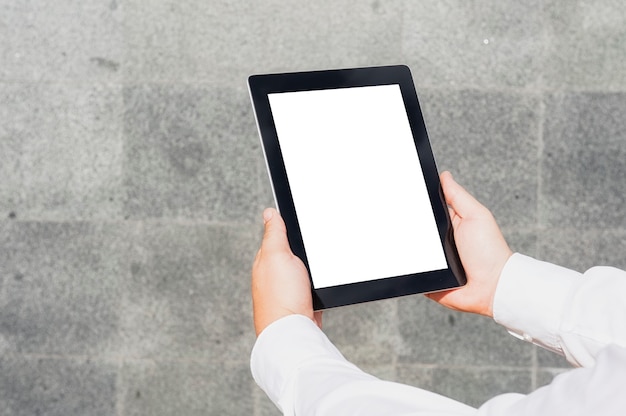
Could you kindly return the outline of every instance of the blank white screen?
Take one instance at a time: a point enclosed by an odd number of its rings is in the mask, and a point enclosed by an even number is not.
[[[314,288],[319,288],[435,270],[446,269],[447,265],[410,128],[399,85],[376,86],[268,94],[271,108],[308,260]]]

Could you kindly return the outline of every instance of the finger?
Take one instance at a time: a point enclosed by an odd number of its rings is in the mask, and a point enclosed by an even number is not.
[[[323,311],[315,311],[313,317],[313,319],[317,326],[321,329],[322,329]]]
[[[454,310],[460,310],[453,305],[458,304],[458,299],[459,295],[457,293],[464,288],[455,288],[455,289],[438,292],[436,292],[425,294],[425,296],[434,301],[442,305]]]
[[[287,238],[286,231],[286,227],[283,220],[278,211],[273,208],[268,208],[263,211],[263,216],[265,223],[265,230],[261,250],[290,250],[289,244]]]
[[[442,187],[446,201],[460,217],[464,217],[471,216],[472,214],[485,209],[483,205],[478,202],[475,198],[453,179],[452,174],[446,171],[441,174],[440,178]]]

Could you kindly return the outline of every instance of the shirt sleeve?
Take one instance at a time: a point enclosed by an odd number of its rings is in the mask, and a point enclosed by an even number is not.
[[[623,387],[626,383],[626,348],[610,345],[601,350],[596,357],[596,365],[578,368],[563,373],[555,378],[549,385],[542,387],[527,395],[506,394],[494,397],[481,406],[476,413],[477,416],[542,416],[557,415],[580,416],[611,416],[624,414],[626,407],[626,397],[623,393]]]
[[[622,414],[626,408],[626,396],[622,391],[626,381],[626,331],[622,320],[625,315],[626,272],[601,266],[582,274],[515,253],[505,267],[494,298],[494,313],[497,321],[508,327],[512,333],[563,354],[574,364],[583,366],[560,375],[549,385],[541,388],[528,395],[513,393],[496,396],[476,409],[440,395],[417,388],[382,380],[366,373],[347,361],[322,332],[309,318],[298,315],[287,316],[269,325],[259,336],[252,352],[251,367],[254,379],[286,416],[352,415],[369,416],[391,414],[401,416],[470,416],[544,416],[558,414],[573,416],[594,414],[600,416]]]
[[[513,393],[499,395],[486,402],[478,410],[451,399],[419,388],[381,380],[362,371],[345,359],[316,325],[308,318],[298,315],[292,315],[274,322],[261,333],[253,349],[251,361],[251,367],[255,381],[286,416],[349,416],[353,415],[366,416],[393,415],[398,416],[550,416],[557,414],[566,414],[570,416],[611,416],[622,414],[626,406],[626,396],[621,392],[626,384],[626,348],[610,345],[601,351],[594,366],[572,370],[560,375],[549,385],[541,388],[528,395]]]
[[[626,272],[612,267],[594,267],[583,274],[558,266],[516,253],[509,259],[500,277],[494,300],[494,319],[509,329],[513,335],[534,343],[565,356],[570,363],[576,366],[590,366],[594,364],[597,356],[602,349],[612,343],[626,348],[626,276]]]
[[[309,318],[299,315],[291,315],[274,322],[262,331],[256,342],[251,355],[251,368],[254,379],[285,416],[358,415],[364,416],[392,414],[396,416],[411,415],[464,416],[475,415],[475,409],[452,399],[424,390],[402,384],[381,380],[364,372],[346,360],[325,335]]]

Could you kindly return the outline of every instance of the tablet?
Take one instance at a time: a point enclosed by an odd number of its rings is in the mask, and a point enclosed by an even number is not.
[[[311,281],[314,309],[318,310],[369,301],[454,288],[465,284],[466,278],[454,243],[451,222],[441,189],[437,170],[409,68],[405,66],[374,67],[291,73],[254,75],[247,80],[276,204],[286,224],[288,239],[293,252],[305,263]]]

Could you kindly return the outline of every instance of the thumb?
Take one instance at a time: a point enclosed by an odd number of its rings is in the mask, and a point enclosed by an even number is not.
[[[461,218],[465,217],[469,217],[479,213],[487,209],[459,184],[454,180],[451,173],[447,171],[442,173],[440,178],[442,187],[446,201]]]
[[[263,213],[263,217],[265,225],[265,230],[262,243],[262,249],[277,250],[286,250],[290,251],[289,243],[288,243],[285,224],[282,218],[276,209],[272,208],[266,208]]]

